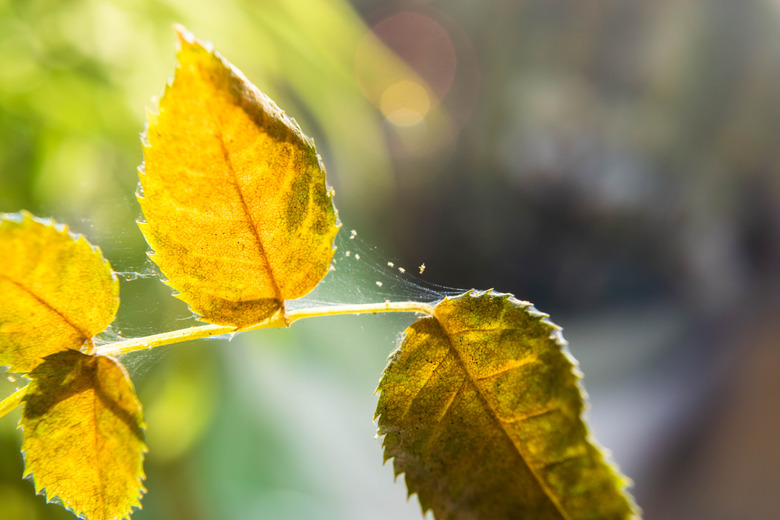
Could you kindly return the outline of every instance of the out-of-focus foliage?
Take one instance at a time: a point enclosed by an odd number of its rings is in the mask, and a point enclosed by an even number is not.
[[[120,219],[117,210],[129,213],[130,220],[136,216],[135,208],[93,203],[126,198],[136,182],[131,173],[139,160],[137,139],[150,93],[158,93],[174,61],[170,50],[172,25],[176,19],[193,29],[206,31],[235,62],[246,67],[247,76],[262,79],[261,89],[297,115],[304,126],[323,129],[316,134],[325,137],[333,173],[365,171],[371,175],[355,176],[356,186],[344,188],[361,194],[368,186],[383,194],[391,181],[379,115],[373,113],[353,71],[356,50],[359,45],[368,62],[363,75],[390,74],[395,81],[416,77],[375,39],[367,38],[364,26],[345,2],[316,0],[289,3],[233,1],[216,8],[210,4],[170,1],[94,2],[84,0],[27,2],[4,0],[0,4],[0,54],[4,59],[0,77],[0,135],[4,144],[0,158],[0,208],[6,211],[21,206],[55,212],[63,216],[91,214],[98,229],[115,229],[111,222]]]
[[[667,0],[656,2],[485,2],[477,6],[463,1],[416,10],[446,27],[457,52],[456,78],[443,104],[452,114],[464,104],[458,95],[478,76],[480,89],[467,122],[447,148],[418,157],[402,157],[395,202],[405,209],[381,221],[403,250],[402,257],[420,258],[447,283],[506,287],[502,281],[510,279],[514,292],[546,309],[585,309],[617,305],[624,301],[675,300],[697,314],[722,312],[737,298],[749,300],[749,292],[780,265],[780,159],[774,137],[778,132],[780,101],[774,86],[780,81],[780,44],[777,2],[761,0],[684,3]],[[370,1],[356,2],[382,30],[387,22]],[[429,46],[395,43],[393,49],[414,49],[423,56]],[[453,247],[464,248],[462,262],[448,262]],[[405,235],[410,228],[421,238],[412,243]],[[457,225],[438,227],[437,218]],[[473,284],[475,271],[485,278]],[[462,209],[467,199],[474,211]]]

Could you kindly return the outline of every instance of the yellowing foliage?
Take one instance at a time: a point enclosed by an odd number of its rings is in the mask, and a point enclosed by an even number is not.
[[[0,334],[0,365],[8,365],[11,371],[24,373],[31,381],[26,390],[22,420],[25,476],[32,476],[37,492],[46,494],[48,500],[58,500],[78,515],[93,520],[114,520],[129,517],[133,507],[140,507],[143,454],[145,450],[141,406],[123,368],[112,358],[91,355],[93,337],[104,330],[114,318],[119,303],[117,278],[99,251],[80,236],[71,235],[64,226],[40,220],[23,211],[16,215],[4,215],[0,221]]]
[[[20,425],[23,431],[23,449],[25,461],[25,476],[33,476],[36,492],[45,494],[48,501],[56,499],[78,516],[94,520],[117,520],[130,517],[133,507],[140,508],[140,497],[145,490],[141,482],[144,477],[142,462],[146,447],[143,440],[143,422],[140,404],[125,370],[111,357],[86,355],[76,351],[65,351],[51,355],[29,374],[31,380]]]
[[[333,253],[333,241],[338,230],[336,213],[325,180],[325,173],[310,139],[303,134],[298,125],[207,44],[203,44],[183,29],[179,29],[178,65],[174,79],[166,89],[156,113],[149,113],[143,166],[140,170],[142,193],[139,198],[146,221],[140,226],[155,254],[150,255],[168,279],[167,283],[208,323],[244,327],[264,320],[283,310],[285,300],[300,297],[312,290],[327,273]]]
[[[154,113],[149,113],[139,198],[147,222],[139,223],[170,286],[209,324],[95,347],[92,338],[111,323],[118,307],[118,280],[98,250],[63,227],[22,214],[1,216],[0,234],[0,363],[30,379],[29,385],[0,402],[0,417],[23,401],[22,426],[26,476],[32,476],[36,490],[88,520],[127,520],[144,492],[142,463],[146,449],[141,405],[122,364],[108,356],[243,329],[285,325],[304,317],[361,312],[415,312],[429,315],[408,328],[402,345],[392,356],[379,385],[380,396],[376,414],[387,460],[393,457],[396,474],[404,473],[409,493],[417,493],[424,511],[432,510],[437,520],[587,520],[623,520],[638,518],[638,510],[624,489],[626,482],[592,442],[581,416],[585,405],[576,368],[557,327],[529,305],[506,294],[469,292],[437,303],[403,302],[317,307],[285,312],[285,300],[307,295],[328,272],[339,227],[322,166],[311,142],[294,122],[215,51],[180,28],[177,72]]]
[[[47,355],[67,349],[78,350],[105,329],[113,320],[118,308],[118,280],[98,249],[94,248],[81,236],[70,235],[64,226],[56,226],[52,222],[39,220],[26,212],[14,215],[3,215],[0,219],[0,344],[0,366],[8,366],[11,372],[25,373],[33,369]]]
[[[379,433],[384,435],[385,458],[394,458],[395,474],[404,473],[409,493],[417,493],[424,511],[432,509],[437,520],[491,519],[502,520],[527,518],[540,520],[631,519],[638,515],[623,489],[626,479],[618,474],[589,439],[587,429],[582,419],[583,398],[578,385],[579,376],[557,328],[529,305],[504,294],[471,292],[444,300],[436,306],[433,317],[422,318],[407,330],[403,344],[392,356],[378,388],[381,392],[377,410]]]

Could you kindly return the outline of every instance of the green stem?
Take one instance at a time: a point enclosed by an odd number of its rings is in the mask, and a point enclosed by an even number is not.
[[[118,356],[132,352],[151,349],[157,347],[188,340],[198,339],[232,333],[236,332],[236,327],[213,325],[194,327],[143,337],[114,342],[99,346],[95,349],[95,354],[107,356]]]
[[[265,328],[289,326],[292,322],[307,318],[340,315],[393,312],[410,312],[428,315],[433,315],[433,306],[418,302],[385,302],[386,303],[324,306],[307,308],[290,311],[284,314],[280,312],[264,321],[241,329],[231,326],[209,325],[193,327],[149,336],[119,341],[99,346],[94,349],[94,355],[119,356],[136,351],[144,350],[179,342]],[[26,387],[15,392],[0,403],[0,418],[21,404],[26,393]]]
[[[287,313],[287,319],[289,323],[302,319],[313,317],[354,314],[394,312],[411,312],[428,315],[433,315],[434,310],[432,305],[418,302],[407,301],[409,302],[387,302],[379,304],[364,304],[329,306],[315,307],[291,311]]]
[[[27,385],[12,394],[2,401],[0,403],[0,418],[7,414],[21,404],[26,394],[27,390]]]
[[[110,356],[120,356],[131,352],[150,349],[161,346],[184,341],[265,328],[270,328],[286,326],[295,321],[307,318],[340,315],[388,312],[412,312],[429,315],[433,315],[433,306],[418,302],[385,302],[386,303],[324,306],[300,309],[287,312],[284,316],[277,314],[260,323],[240,329],[231,326],[209,325],[192,327],[185,329],[105,344],[96,348],[95,354]]]

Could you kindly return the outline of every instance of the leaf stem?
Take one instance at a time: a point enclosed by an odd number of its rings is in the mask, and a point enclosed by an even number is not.
[[[142,337],[129,339],[106,344],[98,346],[95,350],[95,355],[114,356],[118,356],[132,352],[151,349],[157,347],[184,341],[204,338],[237,332],[236,328],[229,326],[207,325],[205,326],[199,326]]]
[[[287,312],[284,316],[277,314],[262,322],[240,329],[229,326],[211,325],[199,326],[153,335],[105,344],[95,348],[94,355],[117,356],[136,351],[144,350],[179,342],[265,328],[281,327],[306,318],[340,315],[393,312],[410,312],[432,316],[434,309],[432,305],[419,302],[406,301],[364,304],[323,306],[299,309]],[[27,391],[27,385],[0,402],[0,417],[4,416],[22,403]]]
[[[2,401],[0,403],[0,418],[7,414],[21,404],[26,394],[28,386],[25,386],[12,394]]]
[[[96,355],[117,356],[136,351],[144,350],[179,342],[265,328],[270,328],[286,326],[295,321],[307,318],[339,315],[392,312],[411,312],[429,315],[433,315],[433,306],[425,303],[408,301],[409,302],[392,302],[365,304],[324,306],[299,309],[287,312],[285,316],[275,315],[260,323],[239,329],[231,326],[209,325],[193,327],[144,337],[125,340],[98,346],[95,350]]]
[[[335,306],[325,306],[306,308],[287,312],[287,320],[291,323],[298,320],[313,317],[355,314],[393,312],[412,312],[420,314],[433,315],[433,305],[418,302],[408,301],[406,302],[390,302],[371,304],[339,305]]]

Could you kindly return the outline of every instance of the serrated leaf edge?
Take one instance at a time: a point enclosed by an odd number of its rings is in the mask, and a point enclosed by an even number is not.
[[[549,320],[549,314],[539,311],[530,302],[517,299],[512,293],[500,293],[491,288],[486,290],[471,289],[459,295],[446,297],[434,303],[434,307],[446,300],[453,301],[468,297],[477,298],[485,296],[491,296],[506,300],[518,305],[532,316],[540,318],[540,323],[550,330],[550,339],[556,344],[571,366],[571,373],[574,377],[574,383],[582,399],[583,409],[579,416],[586,429],[585,441],[593,446],[601,456],[602,462],[609,470],[619,485],[619,489],[628,502],[633,515],[626,520],[641,520],[641,510],[628,490],[633,484],[632,480],[621,472],[618,465],[612,458],[611,451],[600,444],[593,436],[587,421],[584,420],[584,414],[590,406],[589,397],[582,382],[584,375],[579,367],[579,363],[573,356],[568,347],[568,342],[563,336],[561,327]],[[543,480],[539,476],[534,467],[525,462],[539,484],[565,519],[570,519],[570,516],[553,496]],[[402,470],[393,463],[394,481],[403,474],[407,493],[407,500],[419,492],[410,486]],[[383,465],[395,457],[387,455],[386,436],[378,426],[377,437],[382,439],[383,457]],[[381,394],[381,389],[386,377],[385,369],[374,393]],[[425,507],[418,499],[423,515],[432,510],[431,506]],[[393,351],[387,361],[388,367],[401,347]],[[510,440],[520,453],[523,460],[527,460],[527,455]],[[374,413],[374,422],[378,424],[381,414]],[[437,319],[449,340],[450,334]],[[456,354],[461,364],[460,357],[455,349],[450,345],[450,350]],[[405,332],[399,342],[399,346],[405,339]],[[468,372],[464,370],[469,378],[473,380]],[[501,421],[497,421],[503,429]],[[435,315],[428,318],[436,319]]]
[[[40,485],[36,480],[33,472],[27,469],[26,458],[26,450],[20,450],[23,458],[24,468],[23,479],[31,482],[34,487],[36,495],[44,496],[46,503],[58,505],[69,511],[78,517],[87,520],[91,520],[84,516],[84,511],[77,511],[73,508],[65,504],[59,495],[51,495],[50,497],[46,487]],[[145,456],[149,451],[148,446],[143,439],[141,445],[139,467],[140,471],[137,477],[138,493],[130,505],[130,510],[118,520],[131,520],[131,517],[134,512],[143,508],[141,501],[143,497],[148,491],[144,484],[146,477],[144,466]],[[137,400],[137,395],[135,391],[135,387],[124,364],[114,357],[91,354],[84,354],[94,358],[101,357],[111,359],[121,371]],[[139,426],[143,432],[146,430],[146,423],[142,420]],[[23,430],[22,423],[22,419],[20,419],[17,425],[16,429]]]
[[[15,213],[0,213],[0,227],[5,222],[10,222],[23,226],[29,223],[36,223],[53,229],[60,234],[65,234],[77,244],[84,244],[89,247],[91,251],[99,257],[101,266],[105,267],[110,274],[112,284],[115,290],[116,296],[113,312],[114,317],[103,330],[91,336],[75,324],[51,304],[29,289],[9,279],[13,283],[24,290],[58,315],[72,328],[84,338],[76,350],[89,353],[94,349],[94,340],[97,335],[105,331],[113,322],[119,307],[119,279],[100,247],[91,243],[83,234],[72,231],[66,223],[58,222],[50,218],[44,218],[38,217],[26,210],[23,209]],[[0,365],[0,368],[10,369],[10,365]]]

